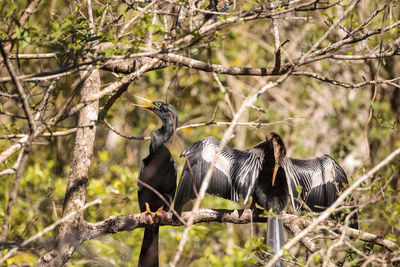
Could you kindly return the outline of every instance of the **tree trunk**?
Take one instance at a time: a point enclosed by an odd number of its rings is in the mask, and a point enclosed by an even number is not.
[[[86,198],[86,189],[88,181],[88,174],[93,152],[96,128],[95,122],[98,116],[98,100],[88,105],[79,112],[78,129],[76,135],[71,161],[71,168],[67,180],[67,186],[63,208],[63,217],[72,212],[77,212],[84,206]],[[80,236],[85,227],[81,211],[61,225],[57,240],[57,246],[44,254],[37,263],[36,266],[61,266],[67,262],[75,250],[80,244]],[[100,90],[100,78],[99,71],[95,68],[85,82],[80,94],[81,102],[89,99],[91,95],[98,93]],[[80,78],[85,77],[86,71],[80,71]]]

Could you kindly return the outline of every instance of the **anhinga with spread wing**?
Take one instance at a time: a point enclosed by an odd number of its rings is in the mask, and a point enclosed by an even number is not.
[[[160,212],[164,211],[168,211],[169,207],[173,200],[176,188],[177,172],[176,164],[170,152],[164,143],[167,142],[174,132],[176,128],[178,120],[177,114],[175,109],[172,105],[161,102],[152,102],[154,106],[143,106],[158,115],[162,121],[162,126],[151,134],[150,152],[149,154],[142,162],[139,175],[138,187],[139,185],[138,196],[140,211],[151,214],[155,213],[160,216]],[[144,235],[139,260],[139,266],[147,266],[151,267],[158,266],[158,244],[159,226],[145,227]],[[168,203],[166,203],[158,196],[156,192],[162,195]]]
[[[330,206],[337,198],[339,193],[348,182],[345,173],[338,163],[327,155],[313,159],[303,160],[286,157],[286,149],[282,140],[278,134],[272,132],[267,134],[265,141],[248,150],[242,151],[225,146],[217,160],[215,169],[208,187],[207,193],[215,195],[234,201],[239,201],[239,195],[243,197],[245,204],[251,195],[254,201],[265,209],[271,210],[278,215],[285,207],[290,196],[293,207],[297,210],[301,207],[300,199],[314,211],[320,211]],[[205,175],[210,166],[220,142],[212,137],[206,137],[190,146],[181,153],[186,159],[186,163],[183,169],[175,199],[175,210],[180,213],[184,204],[189,200],[195,198]],[[276,252],[284,242],[283,224],[279,218],[269,218],[268,223],[267,244]],[[302,189],[300,194],[298,190],[300,185]]]

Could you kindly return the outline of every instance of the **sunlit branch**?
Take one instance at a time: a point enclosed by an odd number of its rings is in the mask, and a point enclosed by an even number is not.
[[[92,223],[86,223],[88,229],[87,233],[84,237],[85,240],[96,238],[105,235],[122,231],[130,231],[152,225],[169,226],[183,226],[183,223],[173,218],[173,214],[168,212],[163,220],[158,222],[156,217],[154,223],[139,220],[142,214],[134,214],[110,216],[103,221]],[[260,209],[251,210],[251,209],[232,210],[216,209],[200,209],[196,212],[182,212],[181,219],[187,222],[189,218],[193,218],[193,224],[212,222],[240,224],[259,223],[266,223],[269,215],[264,210]],[[384,238],[361,230],[351,229],[345,226],[328,221],[320,223],[313,231],[326,231],[326,229],[331,229],[337,233],[341,233],[345,227],[349,237],[367,242],[371,242],[381,246],[389,250],[395,249],[397,247],[396,243]],[[312,221],[293,214],[283,213],[280,217],[283,221],[285,227],[296,236],[298,230],[302,230],[313,222]],[[316,250],[315,243],[308,243],[312,251]],[[306,238],[305,240],[312,241]]]
[[[354,83],[344,82],[332,79],[316,73],[305,71],[295,71],[291,74],[298,76],[304,76],[314,78],[318,80],[340,86],[346,88],[351,89],[360,88],[368,85],[381,84],[387,84],[395,87],[399,87],[400,86],[394,83],[394,82],[400,80],[400,77],[395,78],[390,80],[380,80],[374,81],[376,80],[367,81],[359,83]]]

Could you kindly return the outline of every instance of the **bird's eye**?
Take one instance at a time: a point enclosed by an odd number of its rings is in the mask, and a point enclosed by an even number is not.
[[[161,103],[160,102],[156,102],[155,104],[157,107],[161,107]]]

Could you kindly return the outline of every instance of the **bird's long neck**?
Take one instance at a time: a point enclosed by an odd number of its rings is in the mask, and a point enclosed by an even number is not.
[[[272,142],[273,149],[275,161],[280,165],[284,164],[283,163],[283,160],[286,156],[286,149],[282,141],[281,140],[277,140],[273,139]]]
[[[154,152],[158,150],[165,142],[169,140],[173,133],[174,129],[173,125],[172,125],[170,120],[163,120],[162,123],[163,121],[161,128],[160,128],[152,133],[150,147],[150,152]]]

